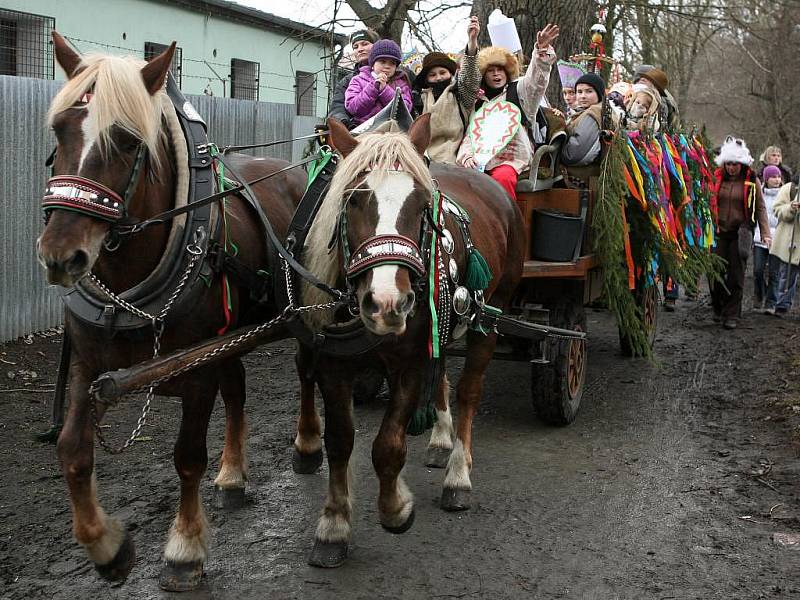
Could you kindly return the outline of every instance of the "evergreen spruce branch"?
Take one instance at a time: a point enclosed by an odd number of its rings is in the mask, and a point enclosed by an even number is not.
[[[625,149],[626,141],[625,134],[619,132],[614,135],[608,152],[602,164],[592,222],[594,242],[594,250],[603,269],[603,290],[610,310],[614,313],[622,335],[627,338],[634,354],[651,358],[651,350],[644,324],[642,307],[637,305],[635,295],[628,285],[628,270],[626,261],[624,240],[627,233],[623,219],[623,214],[628,202],[628,194],[623,174],[626,153]]]

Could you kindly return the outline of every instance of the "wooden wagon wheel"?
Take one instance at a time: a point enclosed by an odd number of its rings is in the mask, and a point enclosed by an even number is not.
[[[658,293],[655,285],[651,285],[635,291],[637,304],[642,308],[642,320],[648,345],[651,350],[654,346],[657,332],[658,298]],[[623,333],[620,328],[619,333],[620,344],[622,355],[629,357],[634,357],[639,355],[632,346],[629,339]]]
[[[549,363],[532,362],[531,398],[533,406],[540,418],[553,425],[568,425],[575,420],[581,404],[587,368],[588,352],[586,340],[552,338],[543,342],[548,345],[544,352]],[[586,318],[582,304],[576,302],[560,304],[551,309],[551,325],[581,331],[586,331]]]
[[[571,398],[575,398],[582,392],[582,388],[585,380],[585,372],[587,359],[586,352],[586,340],[572,340],[569,342],[567,372],[567,380],[568,392]],[[582,331],[583,329],[579,324],[574,327],[575,330]]]

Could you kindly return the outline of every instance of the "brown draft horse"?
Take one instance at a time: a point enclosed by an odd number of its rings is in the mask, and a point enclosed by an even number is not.
[[[49,120],[58,142],[53,175],[76,175],[122,196],[130,179],[129,215],[142,220],[175,206],[179,158],[186,162],[187,150],[173,106],[163,90],[175,44],[150,62],[107,56],[79,56],[54,32],[55,56],[69,79],[52,103]],[[199,583],[207,553],[207,526],[198,488],[207,465],[206,431],[218,389],[226,405],[225,444],[216,485],[221,490],[242,490],[246,482],[244,401],[245,397],[244,369],[237,358],[173,380],[158,389],[158,393],[182,398],[182,418],[173,458],[181,482],[179,508],[166,543],[160,584],[167,590],[191,589]],[[70,495],[74,534],[102,576],[112,581],[124,580],[135,563],[134,543],[122,523],[106,514],[98,502],[94,469],[94,426],[88,386],[99,374],[147,360],[152,356],[152,337],[120,334],[109,340],[101,329],[86,324],[68,313],[65,326],[74,346],[69,367],[69,408],[57,448]],[[38,243],[38,255],[49,283],[69,287],[91,272],[113,292],[120,293],[145,280],[161,260],[171,228],[161,224],[127,238],[115,252],[103,246],[111,227],[109,222],[67,210],[53,210]],[[175,314],[167,314],[162,342],[163,350],[182,348],[214,336],[224,324],[222,276],[212,272],[212,279],[187,307],[176,303]],[[252,186],[278,235],[287,229],[293,210],[305,187],[305,174],[291,170]],[[227,232],[239,249],[238,258],[254,270],[265,266],[267,250],[257,216],[239,197],[227,199]],[[231,155],[230,162],[248,180],[287,166],[284,161]],[[248,292],[231,282],[229,296],[233,327],[241,324],[243,316],[252,305]],[[142,144],[147,150],[145,161],[138,174],[132,167]],[[97,419],[102,419],[103,407],[97,405]]]
[[[333,143],[343,156],[309,235],[304,256],[305,265],[326,283],[341,286],[345,283],[341,218],[346,219],[346,242],[351,250],[375,236],[400,236],[417,244],[435,184],[471,216],[470,232],[474,243],[488,263],[494,276],[484,294],[487,304],[506,310],[521,276],[525,237],[518,207],[491,178],[471,170],[437,164],[428,169],[421,155],[430,141],[429,114],[416,120],[408,133],[364,134],[356,140],[338,121],[328,120]],[[351,280],[365,328],[387,339],[375,352],[387,370],[391,398],[372,448],[372,459],[380,484],[378,504],[380,525],[392,533],[402,533],[411,526],[414,516],[414,500],[401,475],[406,456],[406,427],[418,403],[422,380],[426,373],[431,316],[424,299],[416,297],[412,270],[395,262],[381,264]],[[310,565],[337,567],[346,559],[351,533],[351,484],[347,471],[354,440],[351,396],[354,376],[364,367],[364,360],[320,355],[313,372],[323,396],[325,409],[325,445],[330,472],[328,496],[317,527]],[[494,351],[497,334],[468,331],[465,368],[457,386],[458,422],[454,445],[451,440],[453,430],[448,405],[449,385],[445,378],[438,391],[437,406],[438,419],[429,444],[428,463],[436,464],[449,454],[442,495],[442,509],[463,510],[469,507],[472,460],[472,422],[481,396],[484,373]],[[307,434],[305,425],[318,422],[313,402],[303,397],[299,427],[297,448],[318,446],[319,439]],[[453,234],[459,273],[465,273],[466,255],[461,236]],[[304,287],[304,303],[323,301],[314,288]],[[327,324],[316,316],[306,321],[313,329]],[[445,222],[450,232],[459,231],[450,215]],[[301,362],[311,355],[307,349],[301,353]],[[335,252],[330,244],[339,237]]]

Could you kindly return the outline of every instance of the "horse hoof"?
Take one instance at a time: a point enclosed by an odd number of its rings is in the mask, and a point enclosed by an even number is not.
[[[346,560],[348,553],[348,544],[346,541],[336,542],[325,542],[315,539],[315,543],[308,560],[308,564],[312,566],[326,568],[335,568],[341,566]]]
[[[99,575],[106,580],[112,582],[124,582],[134,566],[136,559],[135,545],[127,529],[123,540],[113,559],[108,564],[94,564]]]
[[[394,534],[402,534],[409,530],[413,524],[415,519],[415,508],[412,509],[406,521],[398,526],[390,526],[382,524],[383,528],[387,531]]]
[[[311,454],[301,454],[295,447],[294,449],[292,459],[292,464],[294,472],[298,474],[315,474],[322,464],[323,460],[323,453],[321,449]]]
[[[223,488],[215,485],[213,497],[213,504],[215,508],[226,510],[237,510],[243,508],[246,502],[245,497],[245,487]]]
[[[470,500],[471,490],[448,488],[444,488],[441,497],[441,508],[446,511],[451,511],[451,512],[468,510],[470,507]]]
[[[428,467],[440,469],[447,466],[452,449],[439,447],[428,447],[426,453],[425,465]]]
[[[159,579],[159,585],[162,590],[173,592],[177,592],[190,591],[196,589],[200,584],[204,573],[203,568],[203,563],[199,561],[195,562],[181,563],[165,561],[162,567]]]
[[[45,431],[38,433],[33,436],[35,441],[43,443],[53,443],[57,442],[59,436],[62,428],[60,425],[55,425]]]

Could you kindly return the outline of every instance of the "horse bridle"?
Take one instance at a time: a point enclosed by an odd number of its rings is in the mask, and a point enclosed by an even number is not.
[[[409,268],[416,282],[425,285],[427,269],[427,252],[420,249],[427,249],[431,228],[440,229],[433,219],[431,203],[426,206],[425,215],[422,221],[419,242],[400,234],[384,234],[372,236],[364,240],[351,254],[347,234],[347,212],[348,200],[343,205],[333,242],[338,241],[342,249],[347,283],[350,288],[354,279],[367,271],[383,265],[397,265]],[[363,190],[357,186],[350,193]]]
[[[60,175],[51,177],[48,181],[42,202],[45,224],[49,221],[50,212],[54,210],[67,210],[112,223],[112,227],[127,219],[128,214],[127,207],[136,187],[141,169],[146,160],[147,150],[143,143],[139,143],[136,156],[123,195],[119,194],[107,186],[94,180],[76,175]]]

